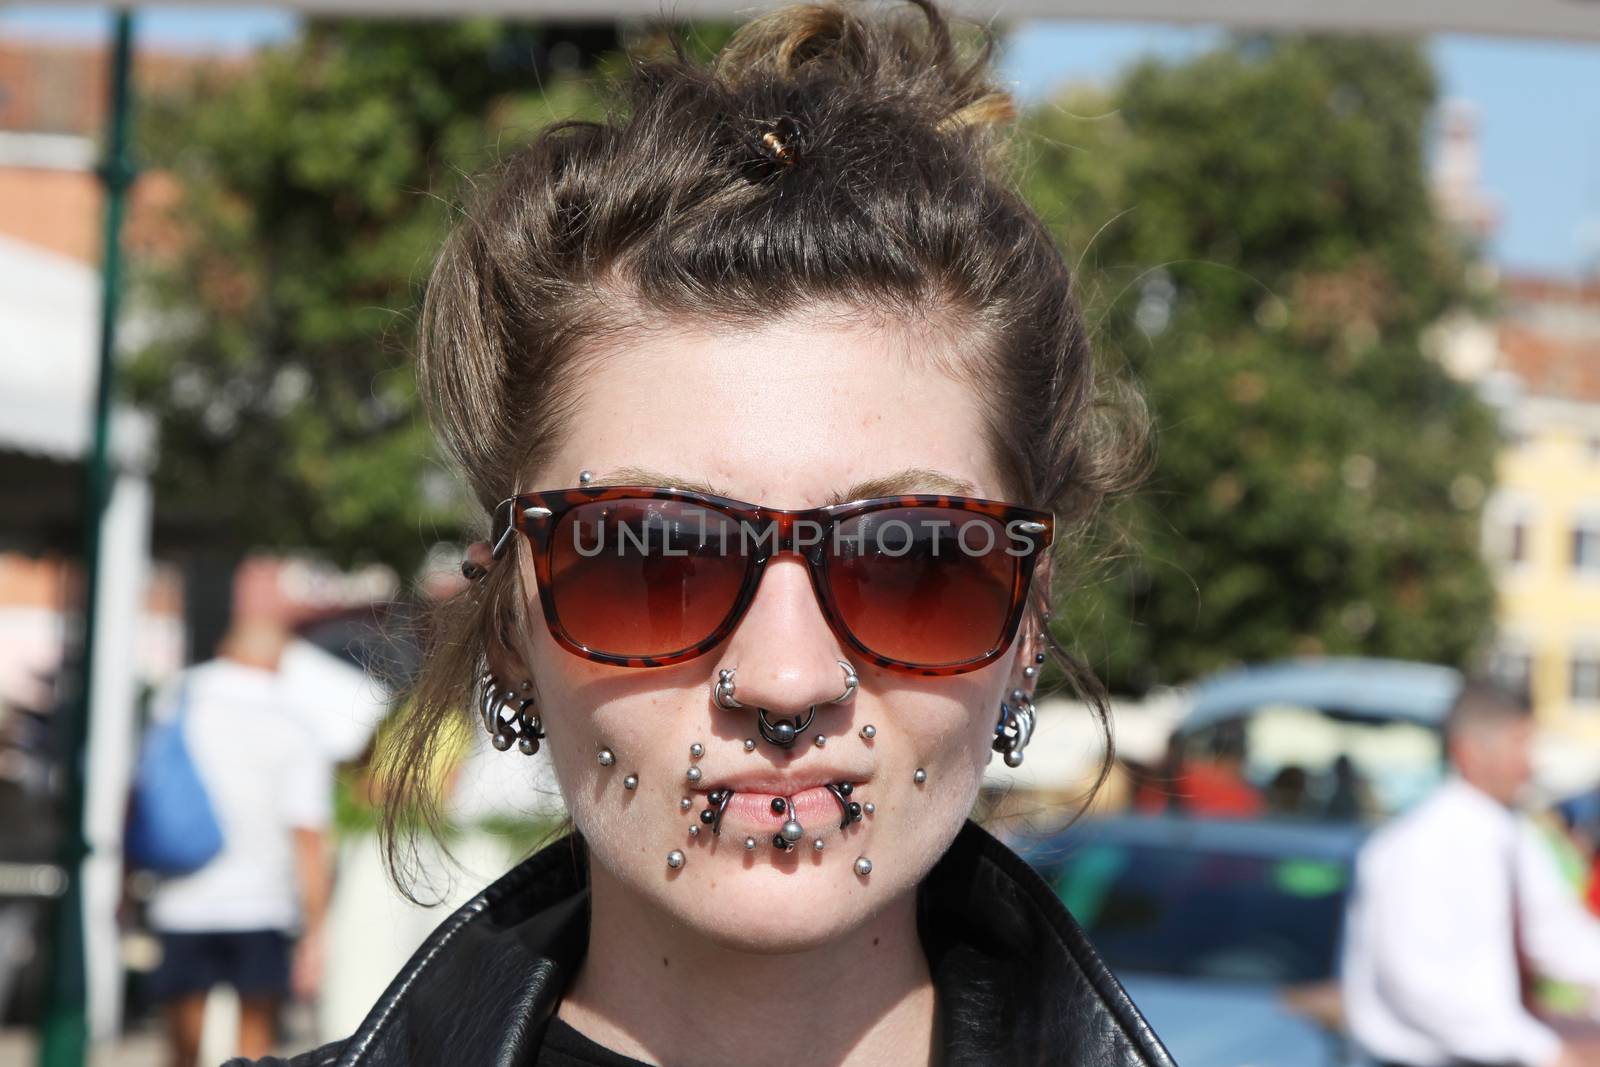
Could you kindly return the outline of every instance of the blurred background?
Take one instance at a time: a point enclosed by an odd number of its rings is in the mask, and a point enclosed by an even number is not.
[[[1023,769],[997,769],[982,811],[1050,878],[1184,1065],[1364,1063],[1343,1032],[1334,978],[1353,857],[1371,830],[1426,796],[1447,772],[1440,725],[1466,671],[1488,671],[1535,708],[1534,780],[1527,796],[1592,907],[1600,758],[1600,14],[1579,5],[1407,5],[1405,12],[1307,16],[1239,0],[1213,5],[1137,4],[1142,23],[1102,21],[1113,4],[1003,10],[1001,71],[1024,105],[1016,158],[1024,190],[1062,238],[1104,356],[1127,364],[1146,388],[1161,441],[1148,488],[1114,515],[1107,562],[1085,572],[1058,631],[1113,687],[1118,765],[1086,821],[1064,830],[1103,754],[1094,723],[1064,697],[1047,700]],[[634,4],[527,16],[415,18],[352,2],[336,12],[214,4],[137,10],[0,3],[0,1064],[167,1063],[160,1013],[142,988],[160,952],[140,914],[155,882],[123,868],[121,837],[133,758],[157,693],[186,666],[212,659],[231,629],[263,618],[288,631],[284,691],[334,769],[329,959],[320,997],[285,1006],[277,1047],[293,1052],[348,1033],[411,949],[447,912],[401,901],[377,870],[367,766],[422,640],[422,607],[458,583],[462,545],[482,532],[421,422],[409,357],[421,283],[466,179],[557,118],[596,111],[596,88],[624,46],[648,45],[656,31]],[[430,859],[442,904],[459,901],[517,860],[559,814],[539,773],[503,789],[479,737],[457,752],[446,787],[467,871]],[[232,1055],[238,1002],[222,987],[207,998],[201,1063]],[[694,24],[694,47],[713,52],[738,22],[716,10]]]

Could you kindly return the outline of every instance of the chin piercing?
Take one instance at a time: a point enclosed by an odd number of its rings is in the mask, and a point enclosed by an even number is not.
[[[629,790],[636,790],[638,783],[638,779],[637,775],[629,774],[623,780],[624,787]]]
[[[700,833],[700,826],[697,824],[690,824],[687,831],[690,837],[698,837]]]
[[[825,735],[819,734],[815,737],[814,744],[819,748],[824,747],[827,739]]]
[[[702,776],[702,772],[700,768],[695,766],[690,766],[686,772],[686,777],[689,782],[697,782],[701,780]]]
[[[703,756],[705,751],[703,744],[699,742],[691,743],[690,750],[691,758],[697,759]]]
[[[871,740],[875,738],[877,732],[876,727],[872,724],[865,724],[859,732],[859,736],[865,740]]]
[[[615,757],[613,752],[608,748],[602,748],[597,756],[597,761],[602,766],[612,766],[615,762]]]
[[[825,840],[819,837],[814,840],[813,845],[813,850],[819,852],[825,848]]]
[[[692,800],[688,797],[683,797],[680,801],[680,810],[687,811],[692,807]]]
[[[681,869],[685,863],[685,856],[683,852],[679,850],[671,850],[667,856],[667,864],[670,869]]]
[[[854,864],[854,870],[857,875],[864,877],[871,874],[873,867],[872,862],[867,858],[863,856],[857,858]]]
[[[746,836],[744,840],[744,848],[748,851],[753,851],[757,845],[756,839],[752,836]]]
[[[748,752],[754,751],[757,745],[755,738],[747,738],[743,743],[744,750]]]
[[[919,768],[914,772],[913,779],[914,783],[919,784],[925,783],[927,779],[927,773],[923,768]]]

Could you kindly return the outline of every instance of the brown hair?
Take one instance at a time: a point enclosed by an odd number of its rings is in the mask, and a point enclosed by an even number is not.
[[[966,49],[929,0],[913,1],[876,15],[839,3],[802,4],[775,11],[746,24],[707,66],[693,62],[675,41],[670,55],[631,58],[607,122],[558,122],[505,163],[450,235],[428,283],[420,330],[419,382],[440,442],[488,515],[557,445],[575,396],[575,348],[662,316],[741,322],[768,320],[824,300],[876,316],[928,324],[971,341],[949,372],[964,375],[985,400],[991,449],[1015,502],[1055,512],[1064,554],[1073,553],[1103,498],[1130,485],[1146,466],[1145,421],[1136,393],[1097,374],[1068,268],[1046,227],[1015,191],[1002,151],[1014,104],[991,80],[992,37]],[[437,830],[436,816],[415,781],[443,724],[472,710],[487,639],[497,636],[515,650],[531,621],[516,567],[500,567],[442,606],[397,744],[387,751],[386,854],[394,872],[403,804]],[[1106,725],[1106,695],[1090,672],[1057,646],[1068,683]]]

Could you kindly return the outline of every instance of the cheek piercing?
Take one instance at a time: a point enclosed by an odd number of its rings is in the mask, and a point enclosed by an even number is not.
[[[913,776],[913,781],[917,784],[922,784],[926,782],[927,778],[927,772],[921,768],[917,768]]]
[[[681,869],[685,863],[685,856],[683,852],[679,850],[671,850],[667,856],[667,864],[670,869]]]
[[[873,865],[869,858],[863,857],[858,857],[854,864],[855,873],[859,876],[865,877],[871,873]]]
[[[865,724],[859,732],[859,736],[865,740],[871,740],[875,738],[876,734],[876,727],[872,724]]]
[[[747,836],[744,840],[744,846],[747,851],[753,851],[756,847],[757,843],[755,838],[751,836]]]
[[[637,788],[638,783],[638,779],[637,775],[629,774],[624,779],[623,783],[625,788],[629,790],[633,790]]]
[[[600,765],[608,767],[613,765],[615,761],[614,753],[608,748],[602,748],[597,756],[597,760]]]

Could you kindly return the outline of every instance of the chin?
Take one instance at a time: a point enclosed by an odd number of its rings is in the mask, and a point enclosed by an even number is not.
[[[687,867],[669,882],[651,888],[659,908],[721,948],[763,955],[779,955],[807,951],[835,940],[869,920],[881,908],[907,887],[882,881],[867,890],[839,856],[815,855],[809,850],[790,859],[776,859],[769,853],[746,854],[739,842],[733,842],[738,855],[723,845],[714,856],[709,849],[694,849]]]

